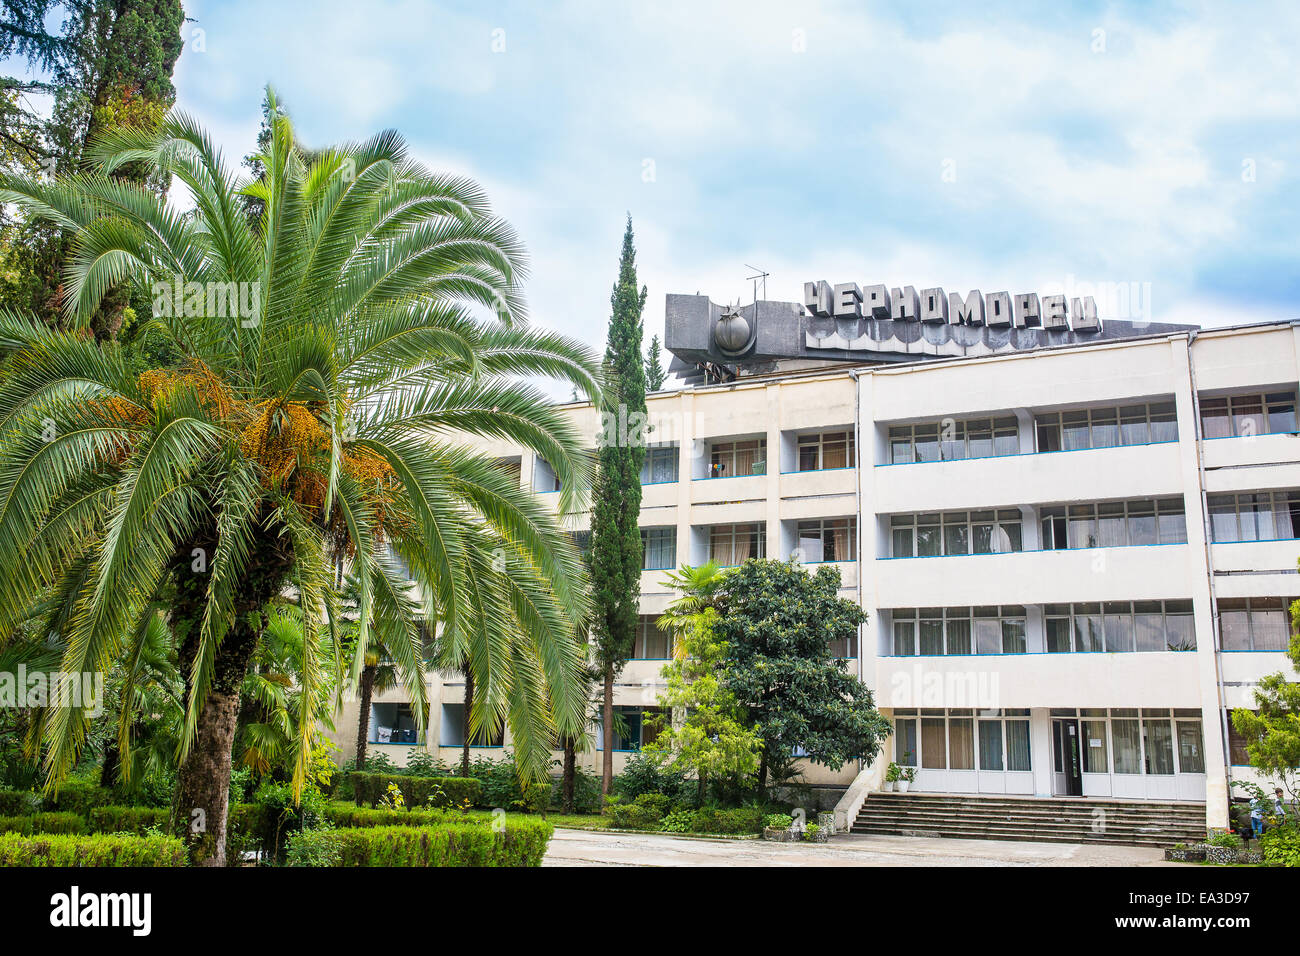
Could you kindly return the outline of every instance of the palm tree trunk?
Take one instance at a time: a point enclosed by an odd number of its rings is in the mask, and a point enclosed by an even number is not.
[[[563,813],[570,814],[574,812],[576,771],[576,740],[572,737],[564,738],[563,753],[562,804]]]
[[[179,767],[172,814],[172,830],[182,837],[192,866],[222,867],[226,864],[227,815],[234,739],[239,715],[241,688],[265,623],[261,613],[272,597],[279,592],[292,566],[292,555],[273,539],[258,542],[247,564],[232,623],[213,655],[211,682],[199,712],[190,751]],[[172,568],[176,589],[172,612],[177,633],[183,635],[177,661],[185,678],[187,708],[196,689],[192,685],[193,666],[199,651],[199,635],[207,600],[208,574],[192,569],[190,547],[182,547]],[[215,534],[197,543],[208,555],[215,554]]]
[[[367,664],[362,671],[360,681],[360,707],[358,721],[358,731],[356,747],[355,767],[357,771],[364,771],[367,749],[368,734],[371,712],[371,704],[377,667]]]
[[[607,796],[612,790],[613,770],[614,706],[613,701],[614,673],[613,664],[606,664],[604,671],[603,709],[602,717],[603,737],[602,760],[602,794]]]
[[[200,710],[195,736],[188,755],[179,769],[173,814],[173,827],[182,832],[192,866],[225,867],[228,801],[232,764],[232,754],[240,700],[240,688],[259,636],[242,614],[222,641],[215,655],[213,683]]]
[[[469,777],[471,734],[470,730],[474,696],[474,677],[468,661],[465,661],[464,668],[465,688],[463,710],[464,718],[463,739],[461,763],[461,777]]]

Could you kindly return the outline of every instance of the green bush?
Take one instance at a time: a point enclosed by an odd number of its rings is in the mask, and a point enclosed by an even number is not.
[[[539,866],[553,831],[549,823],[540,819],[509,820],[499,832],[486,821],[443,824],[436,827],[408,827],[396,826],[307,831],[294,836],[293,849],[296,860],[330,859],[337,847],[339,866],[426,867],[459,866]]]
[[[151,828],[165,829],[169,824],[170,810],[165,808],[145,807],[105,806],[91,809],[87,818],[89,833],[112,833],[116,832],[141,833]]]
[[[603,802],[599,777],[584,772],[579,768],[575,768],[573,812],[582,814],[600,812]],[[553,781],[553,789],[551,807],[563,807],[563,780],[561,776]]]
[[[1205,841],[1207,845],[1224,848],[1239,849],[1245,844],[1239,835],[1230,831],[1222,831],[1212,835]]]
[[[666,795],[655,793],[640,794],[631,804],[622,803],[619,798],[613,798],[609,806],[609,814],[614,828],[623,829],[652,830],[660,829],[662,820],[672,809],[672,803]]]
[[[1300,867],[1300,828],[1293,824],[1285,824],[1267,829],[1260,838],[1264,863],[1271,866]]]
[[[790,814],[784,813],[774,813],[766,815],[763,819],[764,826],[773,828],[788,829],[793,825],[793,818]]]
[[[666,832],[688,833],[692,829],[694,812],[688,809],[672,810],[662,818],[660,829]]]
[[[747,807],[724,809],[707,807],[694,811],[692,822],[692,830],[699,833],[722,834],[750,834],[760,832],[763,827],[763,814],[761,809],[754,807]]]
[[[84,817],[88,815],[91,809],[109,805],[114,802],[114,795],[111,789],[80,781],[69,781],[60,786],[58,792],[46,799],[47,809],[75,813]]]
[[[30,836],[11,833],[0,836],[0,867],[179,867],[185,865],[186,858],[183,845],[178,838],[156,835],[143,836],[127,835],[48,835]]]
[[[395,783],[401,791],[408,808],[421,809],[431,805],[436,807],[461,806],[466,800],[472,805],[480,805],[482,798],[482,786],[480,781],[474,778],[456,777],[421,777],[359,772],[353,771],[348,776],[353,791],[355,804],[359,807],[366,803],[373,809],[385,794],[389,783]]]
[[[53,812],[28,815],[0,817],[0,833],[13,832],[24,834],[81,834],[86,832],[86,820],[78,814],[67,812]]]
[[[36,793],[31,791],[0,789],[0,816],[26,816],[40,811],[44,800]]]
[[[385,826],[405,826],[409,827],[432,826],[450,822],[458,822],[464,818],[458,812],[451,810],[400,810],[342,807],[336,805],[330,807],[326,813],[327,819],[333,826],[341,828],[365,828]]]
[[[661,759],[640,752],[629,757],[622,772],[614,778],[614,792],[627,801],[634,801],[637,797],[647,793],[665,794],[677,805],[694,805],[697,787],[694,782],[688,780],[684,771],[663,765]]]

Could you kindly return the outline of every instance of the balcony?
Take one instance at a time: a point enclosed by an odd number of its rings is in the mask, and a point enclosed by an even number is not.
[[[1296,578],[1297,562],[1300,557],[1300,538],[1274,541],[1234,542],[1212,544],[1211,555],[1216,576],[1214,585],[1217,596],[1223,598],[1278,596],[1294,597],[1300,593],[1300,578]],[[1225,575],[1221,572],[1239,572]]]
[[[1178,441],[1152,444],[935,462],[877,466],[873,468],[874,510],[878,513],[900,513],[997,508],[1037,502],[1062,502],[1146,498],[1182,494]]]
[[[875,560],[872,570],[877,591],[877,607],[913,607],[1009,604],[1016,605],[1180,598],[1192,593],[1192,568],[1187,544],[1172,544],[1108,548],[1040,551]]]
[[[881,708],[977,707],[981,708],[1094,707],[1174,707],[1197,708],[1201,706],[1196,652],[1159,652],[1155,653],[1097,653],[986,655],[943,657],[883,657],[876,660],[876,700]]]
[[[836,510],[852,514],[855,510],[853,505],[857,492],[857,469],[853,467],[830,469],[786,472],[779,475],[779,494],[782,500],[782,518],[820,517]],[[845,506],[831,505],[826,499],[841,495]]]
[[[1288,433],[1208,439],[1202,442],[1202,453],[1206,470],[1206,488],[1208,492],[1252,491],[1257,489],[1295,487],[1300,485],[1300,435]]]

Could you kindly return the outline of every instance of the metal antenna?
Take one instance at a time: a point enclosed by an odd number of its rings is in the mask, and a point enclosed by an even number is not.
[[[766,300],[766,280],[770,273],[749,264],[745,264],[748,269],[752,270],[755,274],[745,278],[753,282],[754,296],[755,303],[758,301],[758,287],[760,280],[762,284],[762,289],[763,299]]]

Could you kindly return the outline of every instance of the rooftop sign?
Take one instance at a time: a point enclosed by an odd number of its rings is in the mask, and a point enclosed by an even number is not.
[[[823,280],[804,282],[804,306],[812,316],[842,319],[866,318],[882,320],[976,326],[1055,329],[1079,332],[1099,332],[1103,329],[1092,296],[1068,300],[1063,294],[1039,298],[1038,293],[1023,293],[1012,296],[1008,291],[985,294],[973,289],[964,297],[957,293],[946,294],[941,286],[918,291],[912,286],[890,288],[883,284],[860,287],[855,283],[840,283],[832,286]]]

